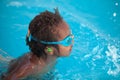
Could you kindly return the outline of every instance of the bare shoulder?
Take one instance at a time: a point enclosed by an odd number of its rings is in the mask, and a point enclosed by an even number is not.
[[[18,64],[20,66],[30,63],[30,55],[32,54],[25,54],[16,59],[14,59],[10,61],[8,70],[10,70],[8,71],[12,70],[14,69],[10,69],[16,67]]]
[[[22,56],[17,59],[11,61],[9,66],[8,71],[4,77],[4,79],[2,80],[9,80],[7,79],[12,80],[13,77],[15,80],[16,80],[20,78],[22,78],[30,74],[31,74],[33,64],[32,64],[30,60],[31,54],[26,54]]]

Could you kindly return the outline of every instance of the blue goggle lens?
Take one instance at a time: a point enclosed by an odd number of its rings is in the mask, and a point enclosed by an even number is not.
[[[70,34],[70,35],[63,39],[63,40],[56,42],[52,42],[40,41],[39,42],[43,44],[59,44],[65,46],[69,46],[73,44],[74,39],[74,35]],[[31,35],[30,34],[30,37],[32,40],[39,41]]]

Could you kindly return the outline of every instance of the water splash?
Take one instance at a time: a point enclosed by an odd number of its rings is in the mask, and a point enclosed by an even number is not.
[[[0,75],[4,72],[6,72],[9,64],[9,61],[13,59],[10,55],[9,57],[9,54],[3,50],[1,48],[0,50]]]
[[[12,59],[13,59],[7,52],[1,49],[0,50],[0,62],[4,61],[2,62],[8,62]]]
[[[109,43],[108,47],[108,51],[106,51],[107,58],[108,64],[114,63],[113,64],[112,66],[109,66],[109,69],[107,73],[110,75],[118,75],[116,74],[120,73],[120,54],[119,56],[120,53],[119,53],[117,48],[113,45],[110,45]]]

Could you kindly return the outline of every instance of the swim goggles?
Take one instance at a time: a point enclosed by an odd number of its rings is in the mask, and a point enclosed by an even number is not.
[[[44,44],[59,44],[67,47],[68,46],[72,45],[74,41],[74,36],[75,35],[71,34],[69,35],[62,40],[54,42],[41,41],[39,41],[31,35],[30,36],[31,39],[41,43]]]

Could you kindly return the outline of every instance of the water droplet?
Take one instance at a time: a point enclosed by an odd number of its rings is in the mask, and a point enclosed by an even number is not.
[[[118,3],[116,1],[115,5],[118,6]]]
[[[113,15],[115,18],[117,14],[116,13],[115,11],[113,14]]]

